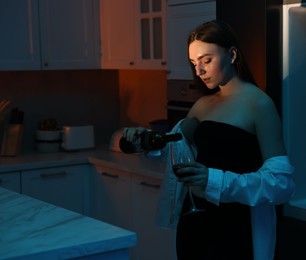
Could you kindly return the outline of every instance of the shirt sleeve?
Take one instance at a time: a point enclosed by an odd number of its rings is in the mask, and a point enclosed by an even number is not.
[[[292,175],[294,169],[292,165],[291,165],[287,156],[276,156],[266,160],[258,171],[244,174],[239,174],[229,171],[224,171],[217,169],[209,168],[209,172],[208,183],[205,192],[205,198],[212,203],[219,205],[220,202],[237,202],[251,206],[255,206],[261,203],[268,203],[274,205],[283,203],[289,200],[293,195],[295,190],[295,186]]]

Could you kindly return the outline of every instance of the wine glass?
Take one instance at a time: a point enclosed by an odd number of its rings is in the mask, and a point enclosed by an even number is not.
[[[195,161],[193,155],[190,155],[185,151],[179,147],[178,148],[177,142],[175,143],[171,143],[170,146],[172,169],[177,178],[181,178],[192,175],[192,173],[179,173],[178,170],[184,167],[188,167],[190,163],[194,162]],[[195,205],[193,198],[192,192],[190,186],[188,186],[188,193],[191,203],[191,209],[186,213],[184,215],[192,214],[193,213],[205,211],[204,209],[198,209]]]

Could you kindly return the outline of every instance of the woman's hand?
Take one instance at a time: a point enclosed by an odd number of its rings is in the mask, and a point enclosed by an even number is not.
[[[123,129],[123,135],[126,139],[127,141],[132,142],[135,138],[135,136],[139,135],[145,131],[148,130],[143,127],[127,127]]]
[[[189,165],[178,170],[181,174],[185,173],[189,173],[189,176],[178,179],[178,181],[184,182],[186,185],[191,187],[194,194],[200,197],[204,197],[204,192],[206,188],[208,180],[208,168],[204,165],[200,163],[196,162],[188,163],[188,164]]]

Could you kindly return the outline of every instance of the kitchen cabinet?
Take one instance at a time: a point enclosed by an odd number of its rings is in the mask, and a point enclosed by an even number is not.
[[[101,29],[102,69],[166,69],[166,30],[165,16],[166,4],[166,0],[101,0],[100,5]]]
[[[132,225],[132,215],[131,188],[130,184],[131,180],[131,174],[127,172],[118,170],[110,167],[102,166],[96,166],[96,168],[93,168],[93,175],[91,207],[94,210],[90,213],[92,217],[96,218],[115,225],[127,229],[131,229]]]
[[[20,177],[20,172],[12,172],[10,173],[1,173],[0,176],[0,186],[7,189],[20,193],[21,192]]]
[[[191,2],[174,0],[172,1],[169,0],[167,7],[167,47],[168,75],[168,79],[189,80],[193,80],[192,72],[190,66],[187,50],[187,40],[189,32],[197,26],[205,22],[216,18],[216,5],[215,1],[197,1]]]
[[[2,0],[0,3],[0,31],[1,35],[0,48],[0,70],[37,70],[80,69],[99,68],[100,64],[99,37],[99,25],[98,0],[68,0],[64,1],[60,0],[27,0],[23,1],[15,0]]]
[[[139,260],[144,259],[148,260],[163,259],[173,260],[176,259],[175,242],[175,233],[173,230],[163,229],[159,227],[155,224],[155,217],[158,204],[161,180],[151,178],[144,176],[133,174],[132,177],[132,185],[133,227],[133,231],[138,235],[138,242],[136,246],[136,250],[132,252],[133,259]]]
[[[172,230],[166,230],[162,229],[155,224],[155,217],[159,195],[161,180],[139,175],[130,171],[119,170],[114,167],[109,167],[100,163],[97,165],[93,166],[93,176],[92,180],[94,185],[91,202],[92,212],[92,216],[108,223],[134,231],[137,235],[137,244],[135,248],[130,249],[131,259],[136,260],[147,259],[145,260],[156,259],[176,259],[175,248],[175,232]]]
[[[21,192],[24,194],[43,201],[86,215],[88,214],[86,205],[87,197],[87,187],[89,172],[89,164],[84,164],[82,165],[75,165],[64,167],[53,167],[41,169],[29,170],[21,171],[21,179],[22,187]]]

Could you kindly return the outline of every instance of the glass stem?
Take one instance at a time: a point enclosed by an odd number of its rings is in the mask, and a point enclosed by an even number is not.
[[[190,187],[188,187],[189,196],[191,201],[192,206],[192,210],[196,210],[196,208],[193,198],[192,192]]]

